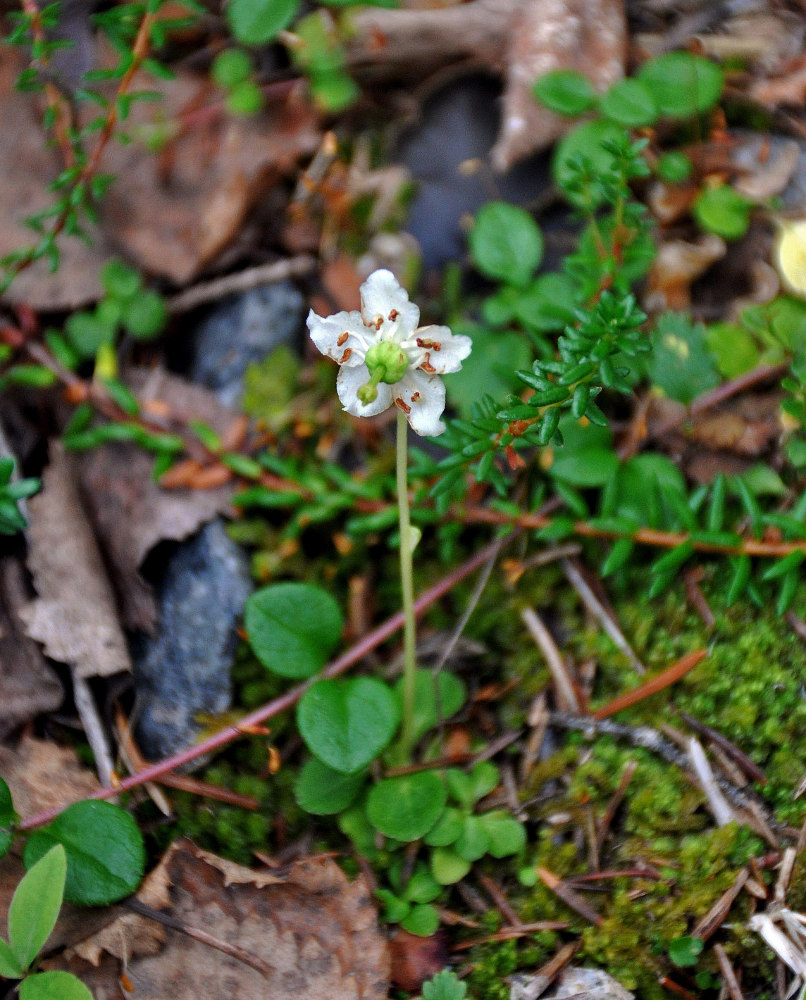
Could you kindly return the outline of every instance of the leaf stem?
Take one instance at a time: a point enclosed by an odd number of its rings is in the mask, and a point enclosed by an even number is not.
[[[414,611],[413,582],[413,552],[408,489],[408,460],[407,441],[408,425],[403,412],[397,411],[397,430],[396,467],[400,544],[400,569],[402,604],[404,620],[403,729],[403,742],[404,760],[410,758],[414,742],[415,677],[416,665],[416,627]]]

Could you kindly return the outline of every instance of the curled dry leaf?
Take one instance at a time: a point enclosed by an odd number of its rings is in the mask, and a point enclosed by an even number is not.
[[[152,457],[134,444],[106,444],[81,455],[78,465],[82,493],[100,543],[114,574],[113,583],[119,595],[123,622],[127,628],[151,631],[156,619],[156,605],[151,590],[140,575],[139,568],[149,551],[161,541],[181,541],[216,516],[229,510],[233,488],[228,481],[208,489],[164,489],[153,481],[151,473]],[[131,369],[125,377],[145,409],[160,413],[166,430],[173,431],[196,419],[205,423],[226,441],[240,418],[217,401],[213,393],[160,370]]]
[[[299,1000],[387,1000],[389,964],[386,941],[378,929],[375,908],[363,877],[351,883],[331,859],[307,859],[278,870],[255,872],[199,850],[187,840],[174,843],[138,894],[138,901],[159,910],[175,922],[205,933],[208,943],[172,929],[164,930],[165,945],[157,948],[149,917],[124,918],[78,945],[68,957],[70,969],[81,977],[99,1000],[118,996],[118,978],[124,967],[139,1000],[197,1000],[201,992],[208,1000]]]
[[[76,484],[73,463],[59,443],[51,446],[50,463],[43,475],[43,490],[29,502],[30,516],[28,562],[39,597],[20,610],[28,635],[43,644],[47,655],[57,661],[70,664],[81,678],[104,676],[130,670],[131,665],[126,640],[118,620],[115,596],[106,574],[106,570]]]
[[[718,235],[708,233],[701,236],[695,243],[682,240],[669,240],[661,245],[652,266],[643,299],[644,307],[651,312],[660,312],[666,310],[685,310],[691,305],[690,288],[693,282],[703,275],[714,262],[722,258],[726,252],[726,244]]]
[[[532,0],[524,4],[511,32],[507,51],[502,121],[498,140],[491,154],[494,169],[503,173],[520,159],[544,149],[568,127],[569,121],[552,113],[537,101],[532,92],[534,81],[547,72],[558,69],[574,69],[586,74],[597,91],[603,91],[623,76],[627,41],[626,19],[622,0]]]

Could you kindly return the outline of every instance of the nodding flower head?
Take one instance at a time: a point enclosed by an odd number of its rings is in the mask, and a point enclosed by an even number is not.
[[[345,411],[357,416],[371,416],[381,413],[393,404],[402,410],[412,428],[422,436],[436,436],[446,429],[441,417],[445,404],[445,389],[440,375],[461,370],[461,362],[469,355],[472,345],[469,337],[452,334],[449,328],[441,326],[418,327],[419,310],[389,270],[377,270],[361,286],[361,311],[341,312],[323,318],[310,311],[307,324],[312,340],[320,352],[330,357],[340,365],[336,388]]]

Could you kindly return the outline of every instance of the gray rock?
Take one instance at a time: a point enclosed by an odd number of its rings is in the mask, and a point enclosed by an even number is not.
[[[237,640],[235,627],[252,587],[247,557],[227,536],[222,522],[217,519],[178,548],[170,560],[161,583],[159,592],[161,626],[157,635],[139,641],[134,651],[137,698],[137,737],[144,756],[157,761],[190,745],[197,739],[200,727],[196,720],[197,713],[220,713],[230,706],[230,669]]]
[[[243,375],[248,365],[262,360],[280,345],[296,346],[303,326],[304,301],[300,292],[290,281],[258,287],[242,294],[224,299],[200,324],[196,333],[194,360],[189,373],[191,380],[209,386],[224,405],[237,406],[241,399]]]
[[[513,976],[511,982],[510,1000],[556,1000],[622,1000],[633,1000],[634,996],[604,970],[581,967],[570,967],[562,971],[553,989],[546,993],[548,984],[544,975],[521,975]]]

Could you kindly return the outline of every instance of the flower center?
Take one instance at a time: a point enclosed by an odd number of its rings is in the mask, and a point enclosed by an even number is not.
[[[359,389],[357,393],[359,399],[365,406],[377,398],[377,385],[381,382],[388,384],[393,384],[399,381],[408,369],[409,361],[405,352],[393,341],[374,343],[368,350],[365,357],[365,362],[370,374],[370,381]]]

